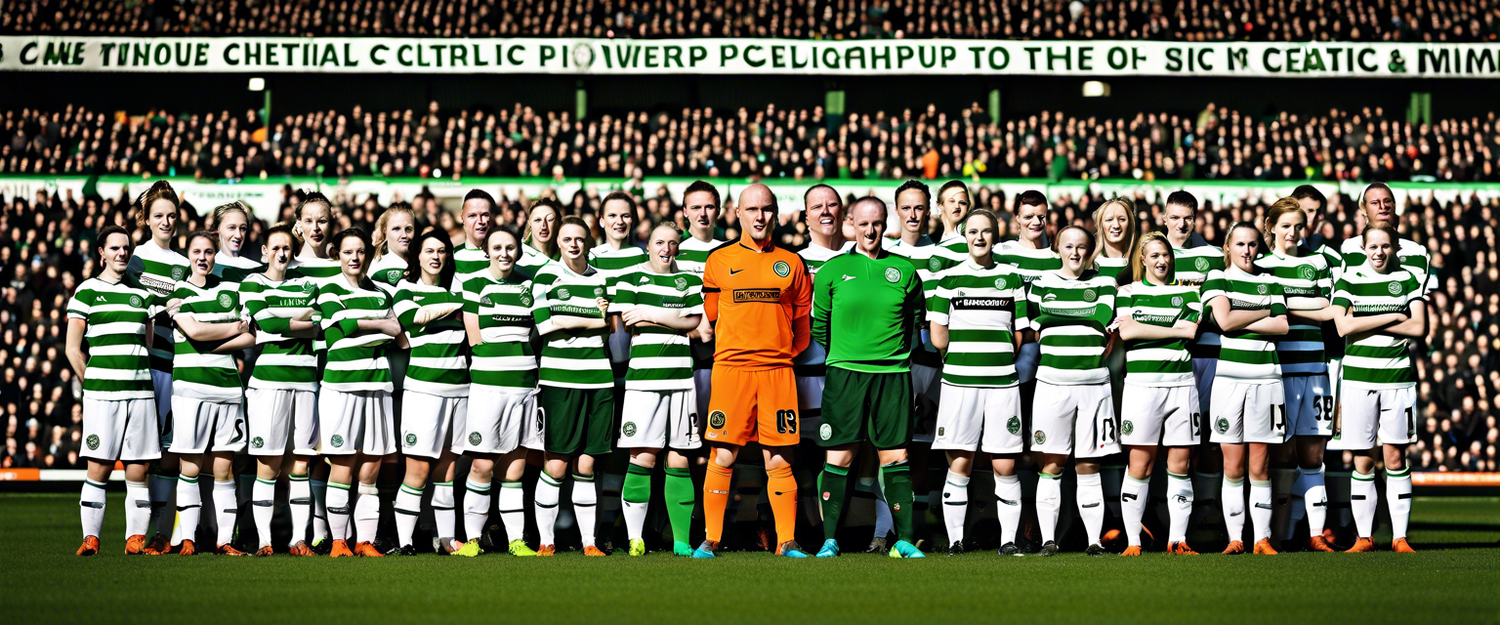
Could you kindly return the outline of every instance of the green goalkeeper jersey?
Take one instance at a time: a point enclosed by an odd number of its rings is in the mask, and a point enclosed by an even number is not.
[[[909,260],[881,250],[880,258],[872,259],[856,251],[840,255],[830,260],[819,269],[814,282],[812,333],[814,340],[828,349],[827,366],[874,373],[909,371],[915,325],[925,307],[922,282]]]

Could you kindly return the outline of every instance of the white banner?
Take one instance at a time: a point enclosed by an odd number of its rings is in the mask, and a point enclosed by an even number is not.
[[[511,39],[294,37],[124,37],[0,36],[0,71],[215,72],[263,73],[564,74],[655,75],[667,74],[952,75],[1152,76],[1500,78],[1500,44],[1284,42],[1236,42],[917,40],[819,41],[717,38],[640,40],[623,39],[515,38]]]

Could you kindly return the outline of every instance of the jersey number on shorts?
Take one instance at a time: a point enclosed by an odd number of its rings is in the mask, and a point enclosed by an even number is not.
[[[1192,412],[1190,419],[1190,423],[1192,436],[1195,440],[1201,437],[1201,413],[1197,412]]]
[[[1118,427],[1113,417],[1100,422],[1100,427],[1095,431],[1095,440],[1092,448],[1097,449],[1102,445],[1108,445],[1116,442],[1118,434]]]
[[[698,412],[690,412],[687,420],[687,429],[685,433],[688,440],[691,441],[696,440],[698,437],[697,431],[698,427]]]
[[[1406,435],[1410,437],[1415,435],[1415,428],[1413,407],[1408,406],[1405,410],[1407,425],[1407,431]]]
[[[1273,429],[1278,433],[1284,433],[1286,429],[1285,405],[1274,404],[1271,406],[1273,421]]]
[[[1323,421],[1332,422],[1334,417],[1334,396],[1330,396],[1314,397],[1313,403],[1315,410],[1315,421]]]
[[[795,410],[779,410],[777,413],[777,427],[778,433],[785,434],[793,434],[797,433],[797,416]]]
[[[234,433],[230,443],[237,443],[242,440],[244,433],[244,420],[237,418],[234,424]]]

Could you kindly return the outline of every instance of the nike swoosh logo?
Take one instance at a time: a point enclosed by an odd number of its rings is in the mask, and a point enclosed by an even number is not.
[[[737,274],[738,273],[744,271],[743,267],[742,269],[735,270],[737,269],[730,269],[729,271],[731,275]]]
[[[857,276],[843,275],[842,278],[844,281],[855,279],[856,277]]]

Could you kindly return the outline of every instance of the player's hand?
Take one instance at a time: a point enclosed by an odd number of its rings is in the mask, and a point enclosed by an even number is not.
[[[311,308],[306,308],[300,313],[293,318],[294,320],[305,321],[310,321],[314,314],[314,310]]]
[[[596,306],[600,309],[603,314],[607,315],[609,311],[608,310],[610,304],[609,300],[603,297],[596,298]]]
[[[621,318],[627,325],[632,326],[642,322],[651,322],[648,313],[641,307],[633,307],[621,314]]]
[[[236,335],[248,333],[250,329],[249,323],[245,320],[241,319],[236,322]]]

